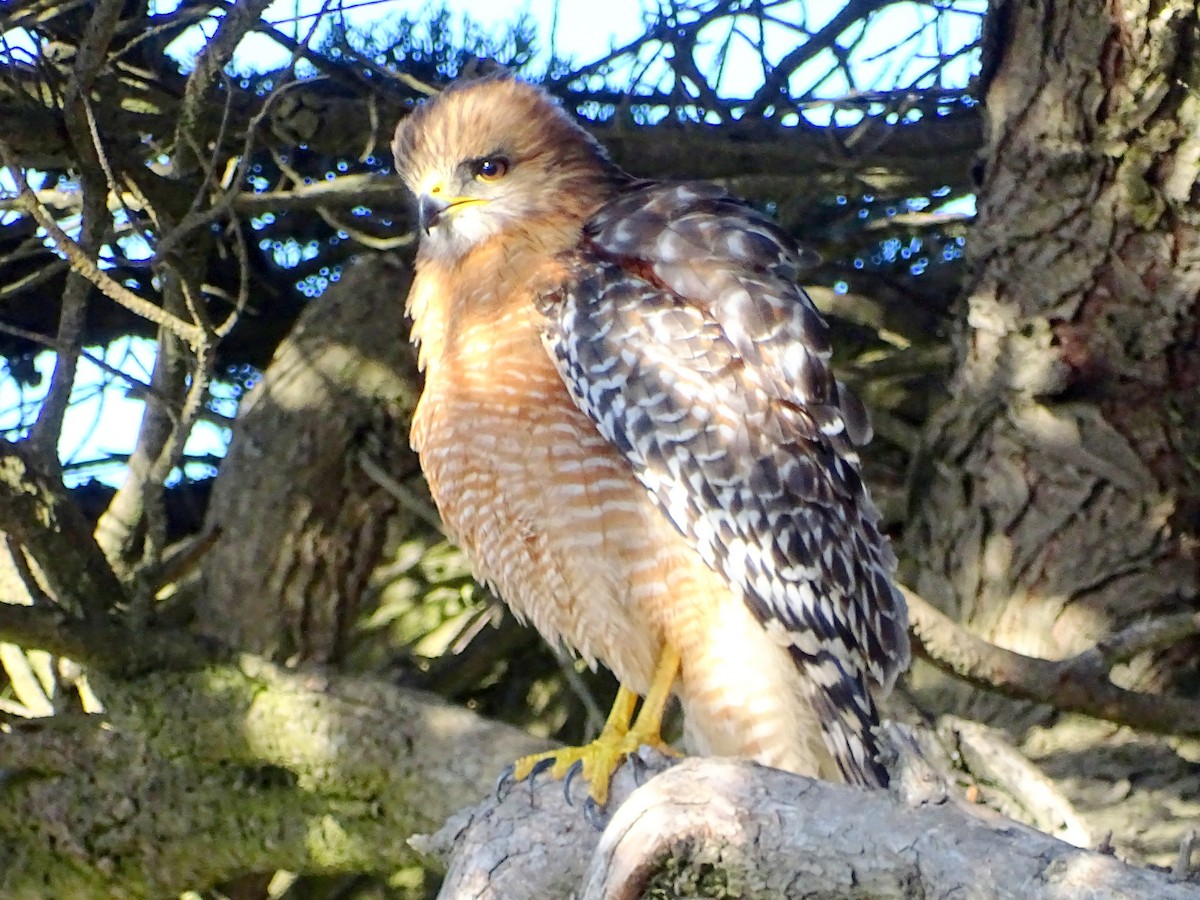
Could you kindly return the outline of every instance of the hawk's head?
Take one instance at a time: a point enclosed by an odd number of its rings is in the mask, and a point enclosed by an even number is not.
[[[606,188],[624,177],[608,160],[603,148],[544,91],[506,75],[455,83],[400,122],[393,145],[398,172],[417,199],[422,236],[422,253],[448,261],[461,257],[478,244],[494,236],[521,230],[532,232],[565,215],[578,214],[581,223],[607,195]]]

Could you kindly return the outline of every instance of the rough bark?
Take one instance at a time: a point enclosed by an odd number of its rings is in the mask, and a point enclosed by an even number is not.
[[[197,601],[198,628],[230,645],[281,659],[330,661],[342,657],[372,571],[379,563],[388,531],[410,531],[416,518],[367,471],[371,465],[420,494],[419,465],[408,444],[407,429],[419,390],[415,355],[409,343],[403,309],[410,276],[403,264],[385,257],[362,259],[303,314],[295,332],[282,344],[260,382],[244,399],[210,504],[205,526],[221,535],[203,562],[203,588]]]
[[[0,895],[17,900],[55,898],[158,898],[201,889],[237,875],[279,869],[313,874],[369,872],[385,874],[416,860],[405,840],[414,832],[434,829],[454,810],[491,792],[498,772],[515,757],[544,748],[545,742],[417,693],[366,680],[282,671],[251,656],[187,674],[155,674],[134,682],[92,677],[106,707],[105,714],[26,722],[7,721],[0,730]]]
[[[989,640],[1019,652],[1056,660],[1142,618],[1193,612],[1200,606],[1197,536],[1200,487],[1193,451],[1200,436],[1198,298],[1200,294],[1200,223],[1196,187],[1200,166],[1200,75],[1196,5],[1190,2],[993,3],[985,49],[986,168],[969,249],[976,265],[949,402],[931,423],[917,477],[907,546],[918,592]],[[1195,691],[1200,688],[1195,641],[1135,658],[1116,679],[1126,688]],[[1019,707],[990,695],[960,693],[937,701],[1022,734],[1028,724],[1052,721],[1046,708]],[[1110,766],[1070,748],[1072,739],[1040,736],[1046,764],[1073,778],[1076,790],[1110,785]],[[1170,762],[1169,817],[1187,818],[1197,771],[1182,749]],[[1129,832],[1165,815],[1157,803],[1126,814]],[[1167,746],[1157,741],[1144,752],[1157,754]]]
[[[578,896],[588,900],[635,900],[640,897],[837,898],[908,898],[924,896],[1040,900],[1066,897],[1200,899],[1200,886],[1176,882],[1169,874],[1127,866],[1110,855],[1079,849],[979,807],[940,795],[909,801],[884,791],[865,791],[810,779],[740,761],[693,758],[682,762],[633,791],[613,813],[602,833],[587,824],[578,807],[567,806],[557,785],[516,786],[503,803],[490,802],[454,818],[437,837],[415,842],[419,849],[454,853],[440,897],[471,897],[488,900]]]

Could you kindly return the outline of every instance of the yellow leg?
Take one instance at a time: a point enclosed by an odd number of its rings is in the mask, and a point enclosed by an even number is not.
[[[673,687],[679,672],[681,661],[678,651],[669,645],[665,645],[662,652],[649,689],[630,733],[637,741],[634,745],[635,749],[643,745],[648,745],[671,754],[675,753],[663,741],[661,735],[662,718]]]
[[[580,773],[589,784],[589,795],[601,808],[606,804],[612,777],[624,759],[643,745],[648,745],[668,754],[677,755],[661,738],[662,717],[680,667],[680,656],[674,648],[666,646],[662,652],[649,689],[635,722],[631,725],[638,694],[621,685],[602,732],[593,742],[581,747],[569,747],[523,757],[514,763],[512,778],[519,782],[549,765],[549,774],[553,778],[561,780],[578,764]]]

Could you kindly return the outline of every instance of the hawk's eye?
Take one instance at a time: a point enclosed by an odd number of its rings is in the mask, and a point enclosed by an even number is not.
[[[508,173],[510,166],[509,162],[506,158],[499,156],[493,156],[474,160],[471,164],[471,171],[476,179],[486,182],[495,182],[502,178]]]

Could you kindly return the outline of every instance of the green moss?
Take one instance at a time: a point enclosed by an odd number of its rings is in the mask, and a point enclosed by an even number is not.
[[[704,851],[704,859],[693,858],[693,847],[683,846],[660,859],[657,869],[648,881],[643,896],[649,900],[678,900],[682,898],[703,898],[707,900],[730,900],[740,898],[749,899],[766,895],[754,890],[748,885],[743,873],[725,864],[720,851],[716,851],[715,859],[709,860],[713,853],[711,849]]]

